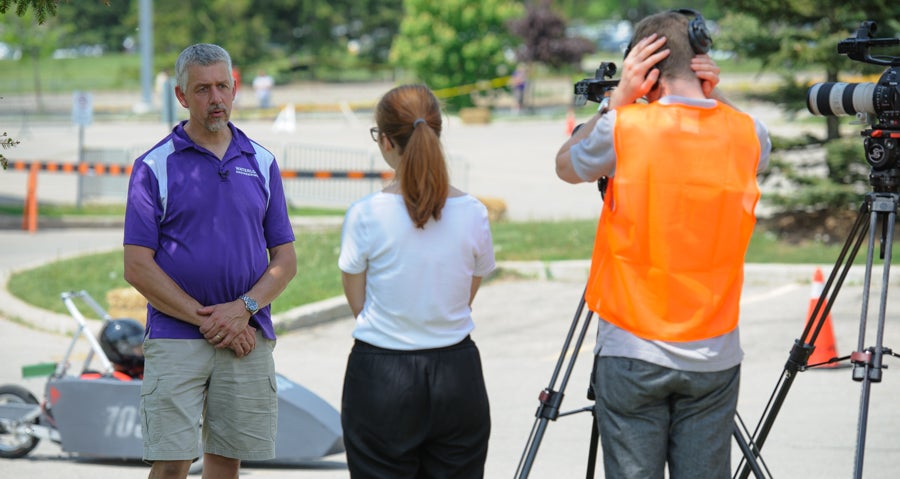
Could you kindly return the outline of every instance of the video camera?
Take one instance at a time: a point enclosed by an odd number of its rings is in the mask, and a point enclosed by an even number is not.
[[[600,66],[596,71],[594,78],[587,78],[579,81],[574,84],[575,106],[580,107],[585,105],[587,101],[601,103],[606,94],[618,85],[619,80],[609,80],[617,71],[616,65],[611,62],[601,62]]]
[[[871,38],[877,29],[875,21],[863,21],[854,36],[839,42],[837,48],[838,54],[846,54],[850,59],[872,64],[889,66],[876,83],[867,82],[859,83],[829,82],[814,84],[807,92],[807,107],[811,114],[823,116],[845,116],[854,115],[874,127],[861,133],[866,137],[865,144],[866,158],[873,169],[882,171],[897,168],[900,162],[900,77],[897,68],[900,64],[900,57],[882,56],[872,56],[869,51],[870,47],[894,45],[900,44],[900,38]]]
[[[839,42],[837,47],[838,53],[847,55],[851,59],[872,64],[889,66],[877,83],[866,82],[862,83],[827,82],[813,85],[808,91],[807,104],[809,111],[815,115],[830,116],[855,115],[859,113],[876,114],[881,124],[895,124],[900,118],[900,97],[898,87],[898,73],[895,67],[900,66],[900,57],[874,57],[869,52],[869,48],[875,46],[900,45],[900,38],[873,38],[869,37],[878,29],[874,21],[866,21],[861,24],[855,36]]]

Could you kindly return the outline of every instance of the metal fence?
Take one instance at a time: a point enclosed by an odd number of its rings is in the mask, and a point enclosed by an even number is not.
[[[279,160],[279,166],[283,172],[333,172],[337,171],[374,172],[388,169],[378,152],[365,150],[301,144],[290,144],[285,146]],[[289,203],[296,205],[315,206],[346,207],[356,199],[378,190],[383,187],[384,181],[380,178],[367,177],[357,178],[330,178],[320,175],[316,177],[298,177],[284,180],[285,194]]]
[[[377,150],[354,149],[306,144],[290,144],[284,147],[279,164],[283,172],[348,172],[371,173],[366,176],[355,178],[331,177],[301,177],[285,179],[284,184],[286,197],[291,204],[309,206],[347,207],[355,200],[381,189],[386,182],[377,175],[390,170]],[[451,173],[451,181],[460,188],[466,189],[468,181],[468,164],[461,158],[450,154],[448,161],[448,167]]]
[[[78,179],[77,198],[75,202],[79,205],[86,202],[109,202],[124,201],[127,195],[128,175],[119,175],[97,174],[90,171],[86,174],[80,175]],[[83,162],[88,164],[117,165],[121,167],[131,166],[135,158],[143,153],[142,148],[134,147],[132,148],[85,148],[83,152]]]

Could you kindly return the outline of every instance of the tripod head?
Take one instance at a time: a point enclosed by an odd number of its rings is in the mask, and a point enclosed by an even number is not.
[[[878,170],[873,168],[870,172],[869,179],[875,193],[900,193],[900,169],[896,168],[892,168],[887,170]]]

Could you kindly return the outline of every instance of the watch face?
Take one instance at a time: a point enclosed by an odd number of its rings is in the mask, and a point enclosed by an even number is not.
[[[251,298],[246,296],[242,296],[241,299],[245,302],[246,308],[249,312],[254,313],[258,310],[258,306],[256,302],[256,301]]]

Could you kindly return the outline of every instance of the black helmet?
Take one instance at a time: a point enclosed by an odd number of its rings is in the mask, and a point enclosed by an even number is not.
[[[128,370],[142,367],[144,363],[142,345],[144,334],[144,326],[135,319],[116,319],[108,321],[101,331],[100,338],[100,345],[107,357],[112,363]]]

